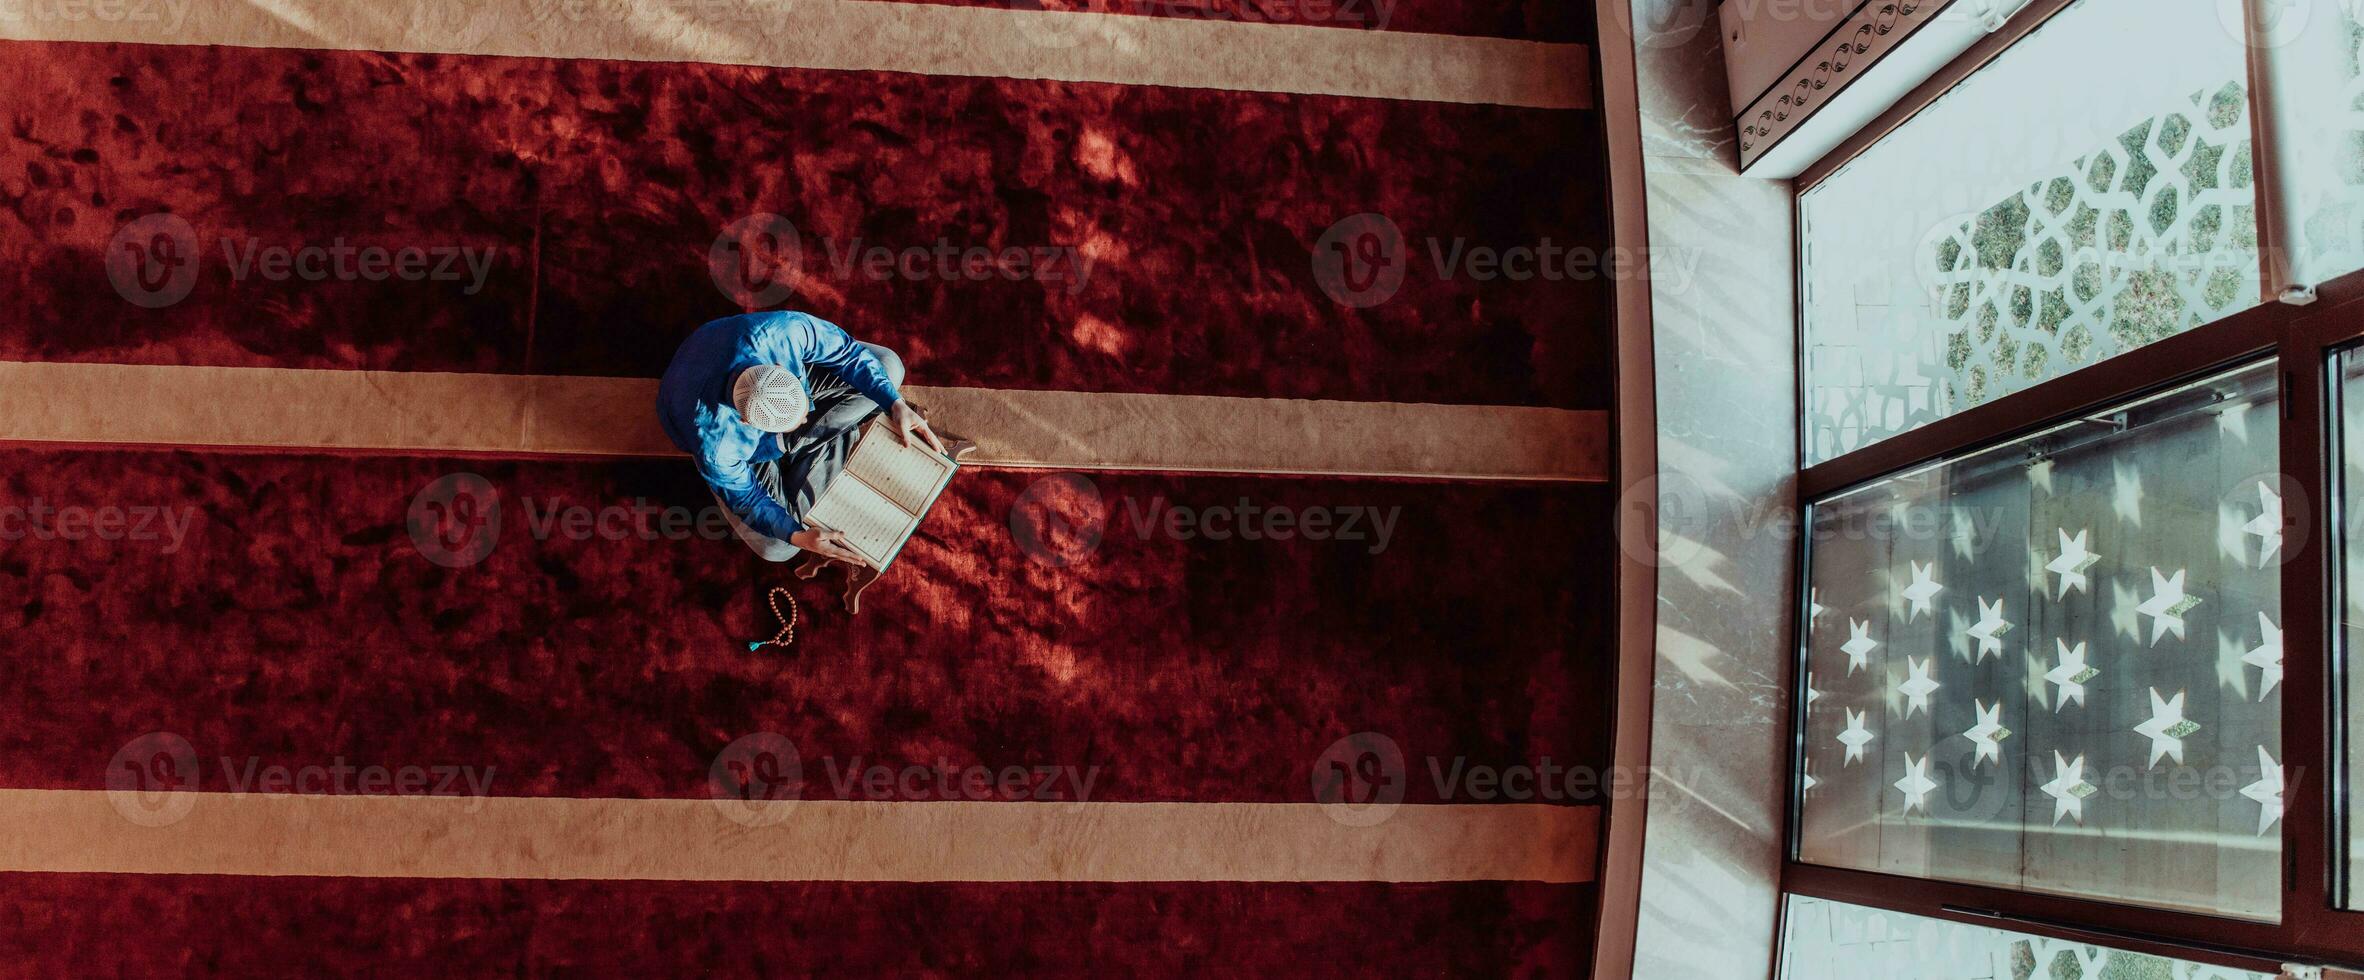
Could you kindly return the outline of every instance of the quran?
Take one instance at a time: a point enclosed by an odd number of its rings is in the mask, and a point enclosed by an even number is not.
[[[894,560],[960,466],[957,461],[935,452],[914,435],[907,446],[881,415],[865,423],[843,470],[804,515],[806,524],[842,533],[853,549],[863,555],[877,571],[883,572]]]

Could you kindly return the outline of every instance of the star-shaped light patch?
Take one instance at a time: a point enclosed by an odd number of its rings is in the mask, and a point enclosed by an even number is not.
[[[2087,664],[2087,644],[2082,642],[2071,649],[2064,640],[2057,640],[2058,664],[2044,675],[2044,679],[2059,688],[2055,711],[2065,706],[2072,700],[2081,706],[2085,704],[2085,685],[2101,673],[2098,669]]]
[[[2259,645],[2246,651],[2241,658],[2242,662],[2259,669],[2261,686],[2257,699],[2262,702],[2267,694],[2275,688],[2283,677],[2283,647],[2282,632],[2262,610],[2258,615],[2262,638]]]
[[[1976,597],[1980,613],[1979,620],[1964,632],[1978,643],[1974,662],[1982,661],[1989,655],[2000,657],[2002,653],[2002,635],[2012,628],[2013,624],[2003,619],[2003,601],[2000,597],[1990,607],[1982,597]]]
[[[2050,708],[2053,704],[2053,691],[2044,675],[2050,666],[2039,657],[2033,648],[2023,651],[2021,668],[2019,672],[2021,691],[2027,703]]]
[[[2284,815],[2284,800],[2285,778],[2283,767],[2275,761],[2262,744],[2258,749],[2262,778],[2240,789],[2242,795],[2260,804],[2261,808],[2258,833],[2262,837]]]
[[[1909,603],[1908,621],[1923,613],[1933,613],[1933,599],[1944,587],[1933,579],[1934,562],[1924,565],[1917,562],[1908,562],[1911,569],[1913,582],[1900,593]]]
[[[2282,545],[2285,525],[2283,513],[2283,501],[2268,483],[2260,482],[2257,487],[2261,498],[2262,513],[2242,526],[2243,532],[2261,538],[2260,566],[2270,562]]]
[[[2090,593],[2090,582],[2087,571],[2102,559],[2088,549],[2089,529],[2081,529],[2073,538],[2063,529],[2056,529],[2060,542],[2060,555],[2045,566],[2047,572],[2060,576],[2056,590],[2056,599],[2065,598],[2066,592],[2073,589]]]
[[[2121,582],[2113,580],[2110,585],[2111,599],[2110,620],[2114,634],[2139,642],[2141,637],[2140,618],[2137,610],[2141,603],[2140,598],[2132,588]]]
[[[1863,758],[1865,747],[1876,737],[1865,728],[1866,714],[1852,709],[1846,709],[1847,728],[1835,738],[1847,748],[1842,767],[1851,765]]]
[[[1893,785],[1903,793],[1905,801],[1904,815],[1909,815],[1917,809],[1926,812],[1928,793],[1940,785],[1928,776],[1928,755],[1916,759],[1907,752],[1905,775]]]
[[[1991,708],[1982,702],[1973,700],[1978,723],[1962,733],[1975,747],[1974,768],[1980,763],[1991,760],[2000,763],[2000,742],[2013,734],[2000,723],[2001,705],[2000,700]]]
[[[2134,731],[2151,740],[2148,766],[2155,766],[2162,757],[2170,757],[2180,765],[2184,760],[2182,739],[2200,730],[2201,726],[2184,718],[2185,693],[2180,691],[2172,699],[2162,698],[2155,687],[2149,690],[2152,706],[2151,717],[2135,727]]]
[[[1951,519],[1951,540],[1956,557],[1966,560],[1975,558],[1981,550],[1978,540],[1977,529],[1973,521],[1964,514],[1956,513]]]
[[[1850,675],[1865,668],[1867,655],[1880,644],[1869,637],[1869,621],[1857,621],[1849,618],[1850,639],[1839,648],[1849,656],[1848,672]]]
[[[1906,705],[1901,716],[1909,718],[1916,711],[1928,711],[1931,696],[1940,686],[1930,675],[1933,658],[1924,658],[1916,661],[1908,658],[1909,677],[1898,685],[1896,691],[1906,697]]]
[[[2141,505],[2144,493],[2139,473],[2134,467],[2123,461],[2113,461],[2112,509],[2115,517],[2137,528],[2142,526]]]
[[[2246,444],[2250,438],[2248,415],[2254,404],[2249,402],[2239,402],[2225,405],[2218,410],[2216,421],[2220,432],[2233,437]],[[2277,0],[2267,0],[2270,5]]]
[[[2056,800],[2055,814],[2051,823],[2056,826],[2063,817],[2072,817],[2082,825],[2082,802],[2096,792],[2096,788],[2081,777],[2086,758],[2081,754],[2072,763],[2055,750],[2056,775],[2053,780],[2043,785],[2040,791]]]
[[[2163,635],[2171,632],[2180,639],[2186,637],[2184,616],[2202,602],[2198,597],[2186,595],[2184,588],[2186,570],[2178,569],[2172,577],[2163,576],[2156,567],[2151,567],[2154,595],[2137,607],[2137,614],[2151,617],[2153,621],[2150,644],[2154,646]]]
[[[2250,686],[2248,676],[2249,666],[2243,659],[2248,649],[2245,642],[2236,642],[2232,636],[2221,630],[2216,631],[2218,652],[2213,664],[2215,677],[2221,688],[2231,691],[2231,697],[2243,700],[2250,699]]]

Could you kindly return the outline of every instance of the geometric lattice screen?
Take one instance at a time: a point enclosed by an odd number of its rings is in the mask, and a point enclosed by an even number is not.
[[[1924,257],[1937,284],[1935,314],[1947,325],[1939,404],[1954,411],[2255,305],[2259,264],[2248,101],[2244,87],[2235,83],[2192,96],[2191,105],[2144,120],[2091,156],[2079,158],[2051,179],[2038,181],[1938,236]]]
[[[2221,26],[2214,0],[2084,0],[2061,13],[1800,198],[1809,463],[1822,461],[2035,383],[2248,308],[2260,302],[2258,218],[2244,44]]]

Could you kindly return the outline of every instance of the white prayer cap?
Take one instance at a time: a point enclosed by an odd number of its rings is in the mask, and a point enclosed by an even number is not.
[[[762,431],[780,433],[794,430],[805,422],[809,411],[809,398],[801,381],[787,368],[777,365],[757,365],[744,370],[735,378],[733,394],[734,406],[747,423]]]

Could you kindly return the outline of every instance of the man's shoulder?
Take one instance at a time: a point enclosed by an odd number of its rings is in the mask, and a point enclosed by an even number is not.
[[[744,332],[818,320],[810,314],[792,310],[760,310],[727,315],[706,321],[693,332],[704,333]]]
[[[771,310],[747,313],[724,319],[735,322],[751,332],[762,333],[781,331],[801,331],[806,333],[827,322],[811,314],[793,310]]]
[[[775,311],[758,311],[746,313],[733,314],[713,319],[701,324],[693,333],[704,335],[743,333],[761,326]]]
[[[742,464],[752,460],[764,433],[740,419],[736,410],[729,405],[701,402],[695,409],[695,422],[701,455],[711,461],[722,464]]]

